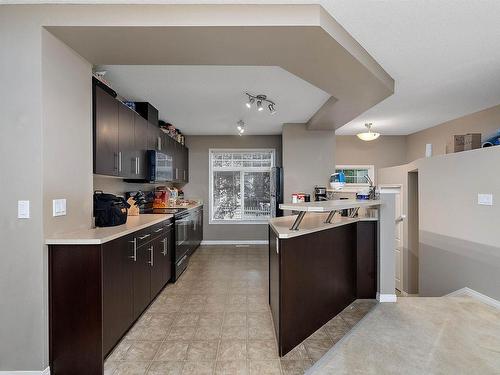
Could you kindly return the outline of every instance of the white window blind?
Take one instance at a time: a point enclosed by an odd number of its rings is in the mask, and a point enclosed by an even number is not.
[[[274,150],[266,149],[242,149],[238,150],[220,149],[211,149],[209,153],[210,175],[209,188],[210,210],[210,223],[226,223],[230,224],[260,222],[266,222],[270,215],[270,171],[274,164],[275,155]]]

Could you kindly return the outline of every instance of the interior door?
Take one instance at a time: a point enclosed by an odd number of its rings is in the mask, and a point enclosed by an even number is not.
[[[403,223],[404,217],[402,211],[401,189],[399,189],[395,196],[395,215],[396,219],[395,234],[395,286],[400,292],[402,289],[402,276],[403,272],[402,268],[403,256]]]

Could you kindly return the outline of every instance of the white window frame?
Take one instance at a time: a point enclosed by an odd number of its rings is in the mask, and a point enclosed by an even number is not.
[[[346,169],[368,169],[368,175],[373,182],[374,186],[376,184],[375,179],[375,169],[374,165],[336,165],[335,170],[341,169],[345,170]],[[348,183],[346,182],[342,190],[338,192],[357,192],[363,189],[370,186],[368,182],[364,183]]]
[[[275,149],[269,148],[210,148],[208,161],[209,165],[209,224],[224,224],[222,225],[231,224],[229,225],[238,224],[263,224],[267,225],[269,219],[253,220],[219,220],[213,219],[213,171],[214,173],[212,158],[213,153],[224,152],[230,153],[233,152],[271,152],[271,167],[269,168],[257,167],[247,167],[248,171],[265,172],[270,171],[271,168],[275,166],[276,160],[276,153]],[[244,185],[242,180],[241,183],[241,194],[243,207],[244,209]],[[238,171],[242,168],[223,168],[223,171]]]

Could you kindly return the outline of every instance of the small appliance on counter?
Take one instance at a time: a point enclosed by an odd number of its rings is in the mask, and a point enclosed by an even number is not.
[[[95,221],[95,227],[110,227],[125,224],[127,220],[127,214],[129,205],[124,198],[111,194],[103,193],[103,191],[95,190],[93,197],[93,205]]]
[[[292,203],[297,203],[310,202],[310,194],[304,193],[293,193],[292,196]]]
[[[314,200],[317,201],[326,201],[328,200],[327,195],[326,187],[323,187],[315,186],[314,191]]]
[[[332,174],[331,174],[329,182],[330,182],[330,187],[335,190],[340,190],[344,187],[345,183],[345,174],[342,172],[337,172]]]

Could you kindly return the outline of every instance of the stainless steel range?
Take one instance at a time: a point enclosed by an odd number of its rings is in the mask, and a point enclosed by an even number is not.
[[[161,209],[161,213],[169,213],[174,215],[175,231],[175,247],[173,253],[173,264],[172,281],[175,282],[188,266],[189,258],[200,244],[203,236],[203,206],[199,206],[194,208],[173,208]],[[159,210],[155,209],[154,213],[160,213]]]

